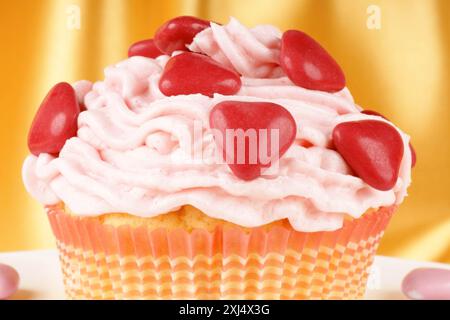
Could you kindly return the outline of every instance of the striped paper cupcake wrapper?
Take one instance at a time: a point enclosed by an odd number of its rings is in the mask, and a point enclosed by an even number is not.
[[[58,246],[66,293],[69,299],[358,299],[364,296],[369,269],[373,261],[378,244],[394,210],[394,206],[380,209],[357,219],[345,221],[343,228],[336,231],[307,233],[296,231],[288,227],[255,228],[250,231],[231,227],[218,227],[213,231],[198,229],[189,232],[181,229],[149,229],[145,227],[134,228],[127,225],[116,227],[102,224],[96,219],[75,217],[66,213],[58,206],[47,208],[48,215]]]

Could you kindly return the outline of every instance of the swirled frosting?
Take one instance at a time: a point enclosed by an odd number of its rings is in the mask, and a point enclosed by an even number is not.
[[[398,180],[394,188],[387,191],[376,190],[354,175],[342,157],[330,147],[332,130],[340,122],[367,119],[387,121],[377,116],[362,114],[347,89],[334,93],[308,90],[294,85],[283,73],[277,63],[281,33],[273,27],[263,25],[249,30],[233,19],[229,24],[221,26],[214,24],[197,35],[189,47],[192,51],[201,52],[242,74],[242,89],[234,96],[216,95],[212,98],[198,94],[168,97],[159,92],[158,83],[165,64],[170,57],[164,55],[155,59],[133,57],[106,68],[104,81],[93,83],[83,81],[74,84],[77,96],[87,109],[79,115],[77,136],[67,141],[57,158],[47,154],[27,157],[23,167],[23,177],[27,190],[43,204],[48,205],[64,202],[75,215],[88,216],[117,212],[124,212],[143,217],[151,217],[171,211],[189,203],[210,216],[248,227],[254,227],[287,218],[296,230],[309,232],[340,229],[346,214],[357,218],[369,209],[401,203],[410,182],[411,154],[404,152]],[[214,156],[216,147],[208,120],[210,111],[217,103],[225,100],[266,101],[281,105],[291,112],[297,124],[298,130],[295,142],[280,160],[277,171],[250,181],[242,181],[233,175],[227,164],[216,162]],[[408,151],[409,137],[397,128]]]

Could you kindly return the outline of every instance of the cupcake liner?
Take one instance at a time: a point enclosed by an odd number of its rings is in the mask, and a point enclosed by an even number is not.
[[[67,214],[61,206],[47,207],[48,216],[57,242],[67,296],[71,299],[358,299],[364,296],[369,269],[372,264],[379,241],[394,211],[396,206],[382,208],[375,212],[365,214],[361,218],[346,221],[341,229],[330,232],[316,232],[310,233],[298,232],[289,227],[254,228],[248,231],[235,227],[218,227],[213,231],[198,229],[188,232],[182,229],[150,229],[143,227],[134,228],[127,225],[116,227],[101,224],[97,219],[77,217]]]

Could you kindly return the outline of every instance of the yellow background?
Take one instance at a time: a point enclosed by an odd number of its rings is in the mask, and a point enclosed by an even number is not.
[[[2,46],[0,53],[0,129],[1,135],[0,182],[0,251],[53,247],[53,239],[43,211],[39,204],[26,194],[21,181],[21,165],[27,153],[26,138],[29,125],[41,100],[51,86],[57,82],[83,79],[98,80],[102,78],[103,67],[125,58],[129,43],[152,36],[159,24],[174,16],[188,14],[225,23],[231,14],[250,27],[260,23],[274,24],[283,29],[298,28],[312,35],[328,49],[345,70],[349,88],[360,105],[380,111],[411,135],[418,154],[418,163],[414,172],[410,195],[394,218],[382,243],[380,253],[422,260],[450,261],[450,205],[449,201],[450,123],[449,85],[450,81],[450,1],[398,0],[320,0],[263,0],[207,1],[181,0],[167,1],[131,0],[2,0],[0,6],[0,39]],[[370,4],[378,5],[381,10],[381,30],[367,29],[367,9]],[[70,30],[67,26],[71,5],[79,5],[81,16],[81,30]]]

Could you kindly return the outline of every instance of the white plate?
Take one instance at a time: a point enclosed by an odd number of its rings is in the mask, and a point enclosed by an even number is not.
[[[6,253],[0,253],[0,263],[8,264],[14,267],[19,273],[21,278],[20,291],[13,296],[13,299],[38,299],[42,300],[65,299],[64,291],[57,253],[54,249],[44,251],[30,251]],[[450,269],[450,265],[427,262],[419,262],[381,256],[377,256],[368,281],[367,299],[405,299],[400,290],[401,282],[404,276],[413,269],[421,267],[437,267]]]

